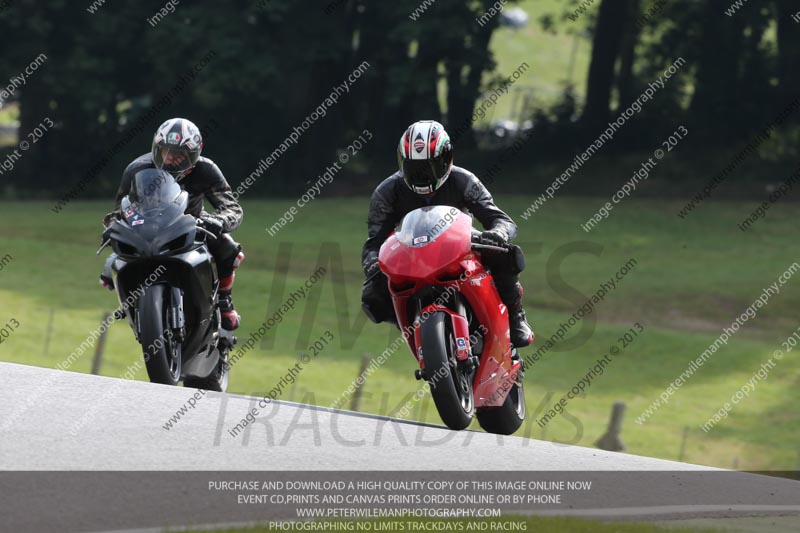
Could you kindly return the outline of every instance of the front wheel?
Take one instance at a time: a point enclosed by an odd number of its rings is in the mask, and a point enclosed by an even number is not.
[[[140,334],[139,339],[142,346],[148,375],[151,382],[177,386],[181,375],[181,344],[175,337],[169,326],[168,311],[170,307],[168,286],[161,284],[157,284],[147,287],[141,297],[139,305],[139,320]]]
[[[471,423],[474,412],[474,404],[471,375],[461,371],[457,364],[455,340],[450,327],[448,327],[449,317],[445,312],[435,312],[421,321],[422,356],[424,362],[426,379],[429,383],[432,397],[442,420],[452,430],[463,430]]]
[[[480,425],[486,432],[495,434],[510,435],[517,431],[524,421],[526,413],[526,409],[523,383],[518,379],[509,391],[503,404],[498,407],[479,408],[476,412],[477,419]]]
[[[205,378],[188,378],[184,380],[184,387],[196,388],[209,391],[222,392],[226,392],[229,379],[229,366],[227,362],[227,353],[221,354],[217,365],[210,375]]]

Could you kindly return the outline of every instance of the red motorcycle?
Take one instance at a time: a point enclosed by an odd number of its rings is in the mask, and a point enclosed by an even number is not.
[[[420,366],[414,376],[428,381],[433,399],[442,420],[450,429],[461,430],[470,425],[474,413],[484,431],[500,434],[512,434],[521,426],[526,414],[523,384],[523,362],[511,344],[507,309],[500,299],[491,275],[481,263],[481,253],[508,253],[510,249],[479,243],[470,216],[453,207],[432,206],[418,209],[407,214],[396,230],[382,245],[379,255],[379,268],[386,274],[398,324]]]

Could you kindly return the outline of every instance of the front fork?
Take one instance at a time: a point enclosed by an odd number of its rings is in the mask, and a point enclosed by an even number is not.
[[[183,291],[178,287],[171,287],[170,300],[170,305],[168,311],[168,321],[169,327],[178,342],[183,343],[185,336],[185,317],[183,303]]]
[[[423,308],[419,316],[426,316],[438,312],[444,312],[449,316],[455,344],[455,350],[456,360],[463,372],[470,374],[477,368],[477,357],[472,356],[469,332],[469,325],[467,320],[463,314],[448,308],[439,304],[430,304]],[[416,375],[424,377],[424,360],[422,356],[422,342],[420,330],[420,321],[418,317],[414,324],[414,339],[417,350],[417,356],[422,372]],[[463,305],[459,301],[460,310],[463,311]]]

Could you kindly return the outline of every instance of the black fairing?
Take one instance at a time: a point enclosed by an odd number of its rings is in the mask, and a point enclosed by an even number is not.
[[[182,292],[186,334],[183,343],[182,377],[207,377],[215,368],[218,360],[215,347],[218,324],[216,316],[215,296],[217,281],[212,265],[213,259],[204,242],[194,240],[199,238],[194,217],[184,214],[188,198],[170,175],[157,170],[147,169],[136,174],[130,193],[121,204],[124,220],[114,221],[111,225],[112,246],[118,257],[114,264],[117,291],[121,302],[147,285],[147,279],[163,265],[164,269],[153,283],[165,284]],[[137,332],[135,310],[138,303],[127,309],[133,328]]]
[[[121,205],[124,221],[114,221],[111,226],[112,244],[116,253],[121,256],[131,256],[150,257],[169,254],[189,248],[194,241],[196,234],[196,220],[190,215],[184,214],[188,200],[188,196],[168,173],[153,169],[146,169],[137,173],[133,178],[130,192]]]

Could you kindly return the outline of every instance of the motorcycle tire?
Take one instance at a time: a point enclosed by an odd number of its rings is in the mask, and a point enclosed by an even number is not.
[[[142,346],[148,375],[151,382],[176,386],[181,378],[181,345],[173,336],[168,326],[169,288],[163,284],[156,284],[147,287],[141,297],[139,304],[139,324],[140,332],[139,339]]]
[[[449,326],[449,316],[443,312],[436,312],[421,320],[422,355],[425,367],[424,373],[430,387],[432,397],[442,420],[450,429],[459,430],[467,428],[471,423],[475,409],[472,386],[472,376],[463,374],[456,363],[455,356],[455,340]]]
[[[505,435],[510,435],[517,431],[524,421],[526,413],[526,408],[524,394],[524,388],[522,382],[517,381],[508,393],[504,402],[501,406],[480,408],[476,410],[476,416],[481,427],[485,431],[489,433]]]

